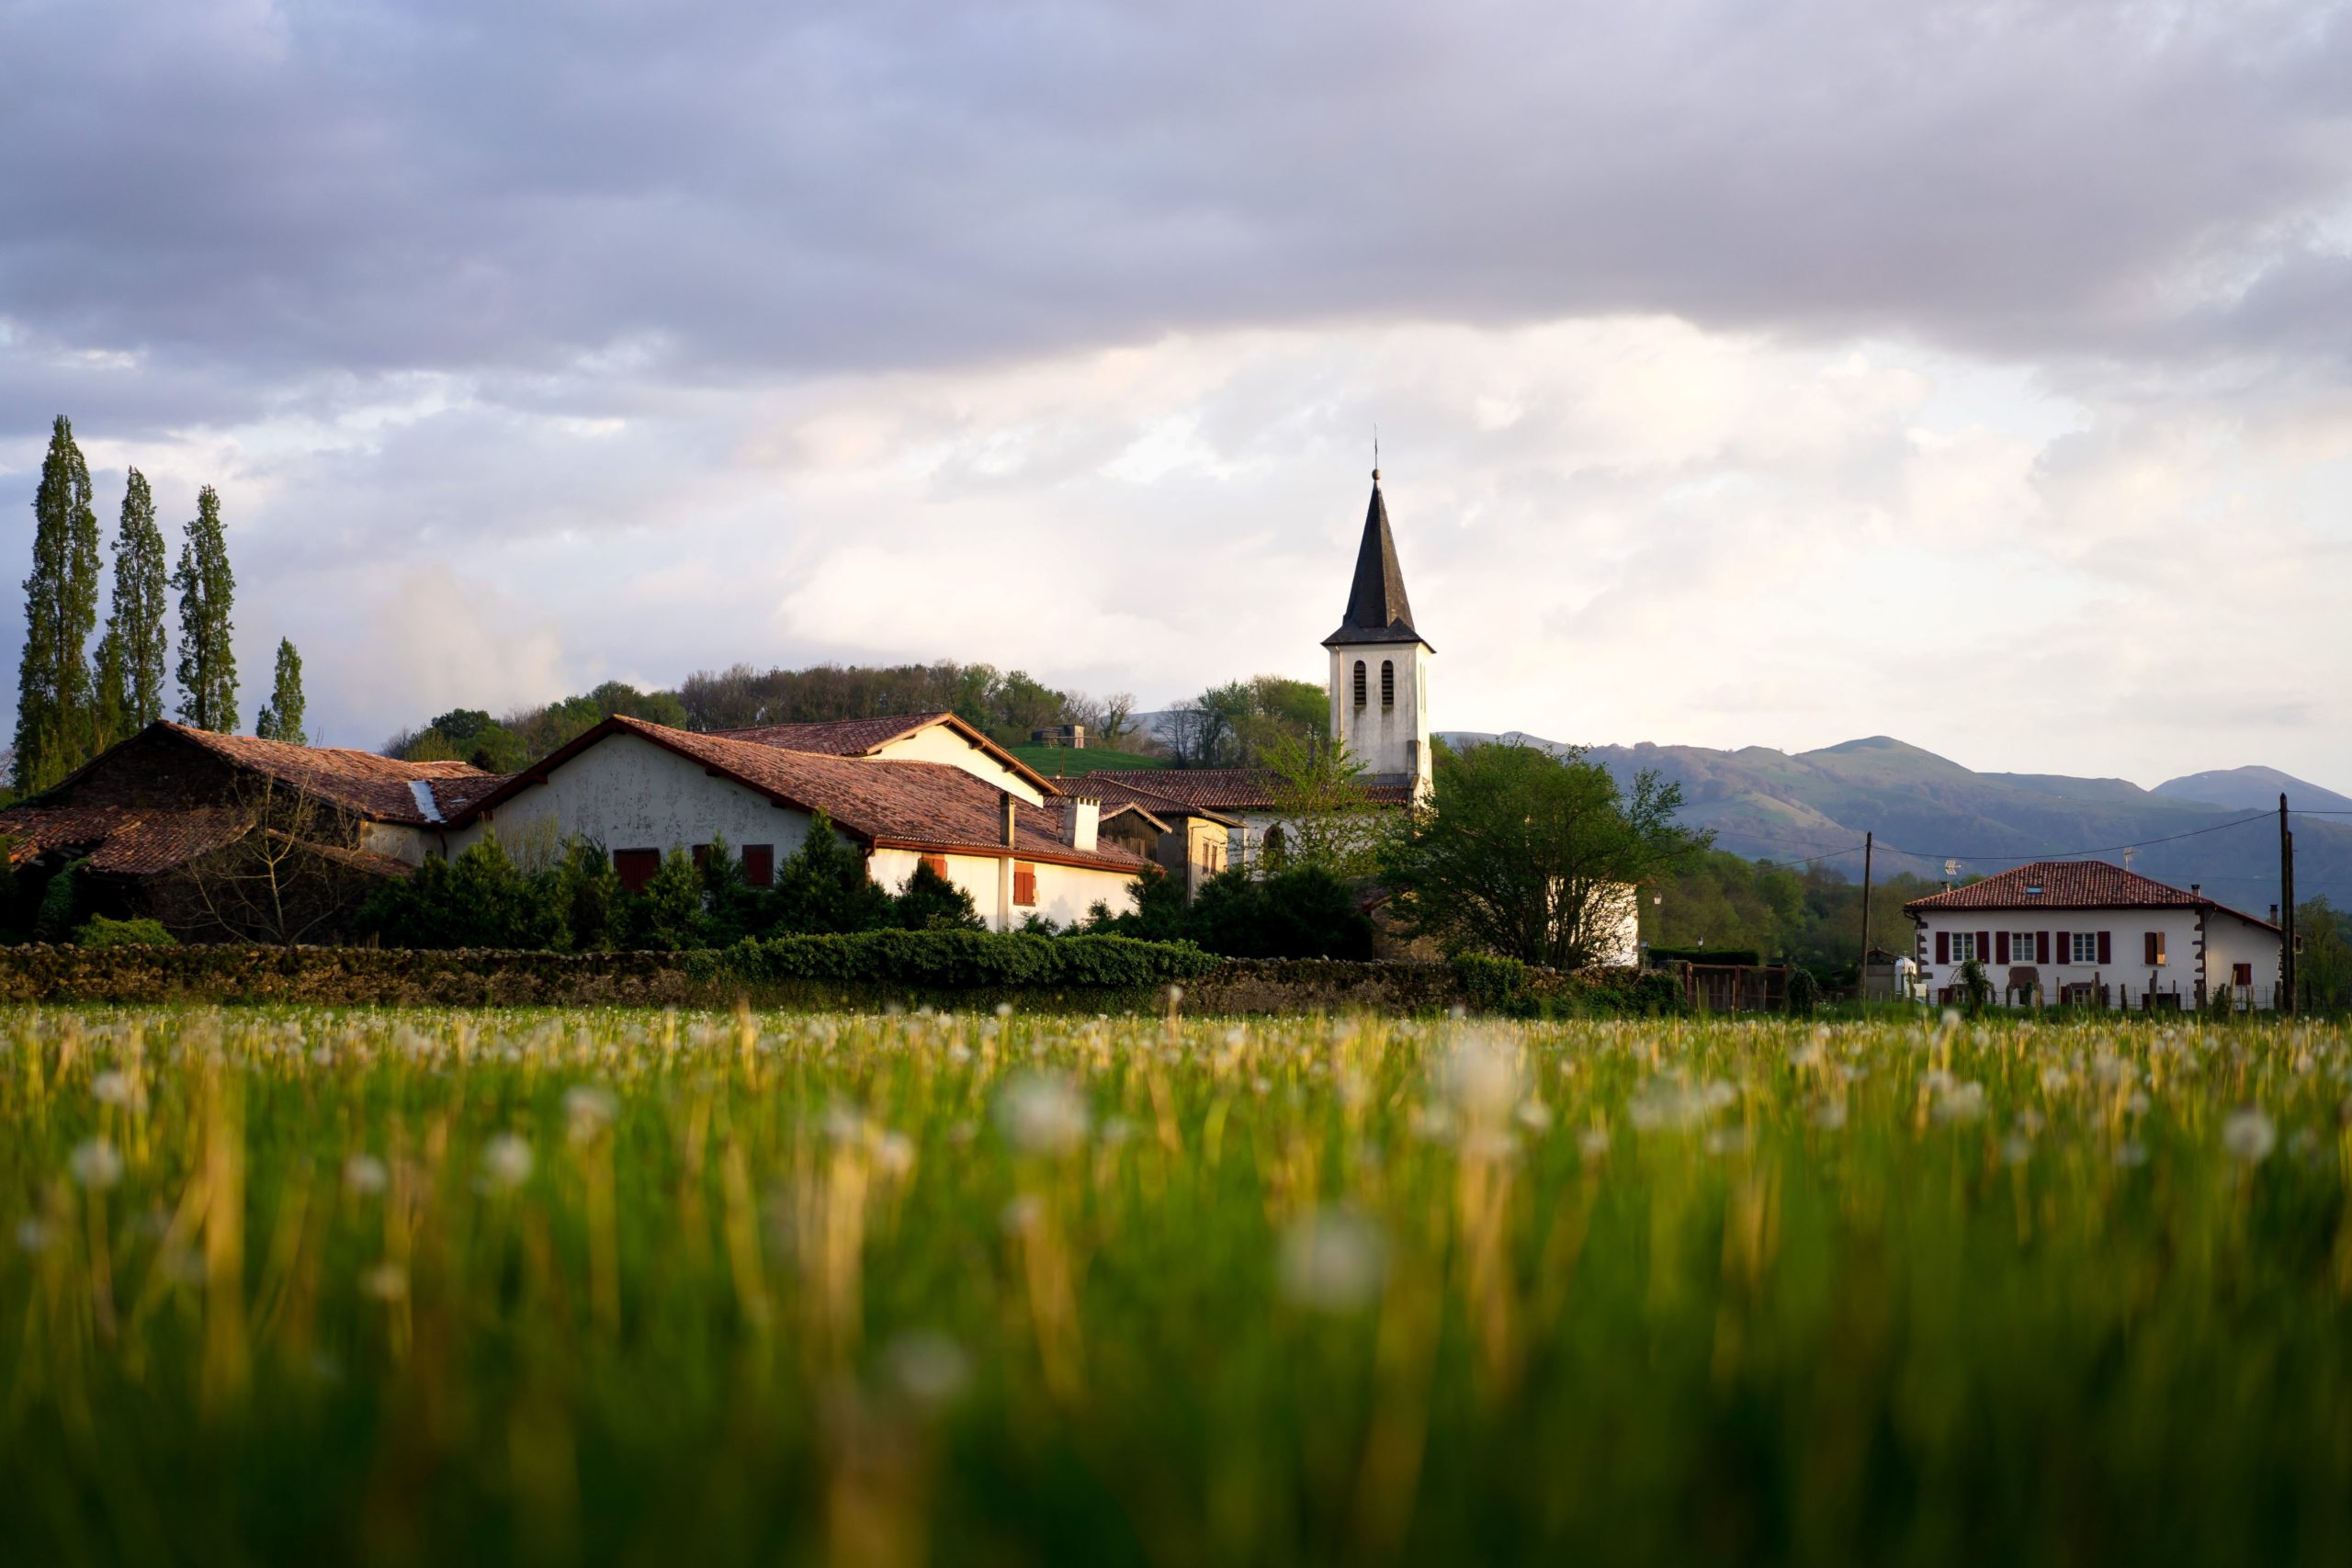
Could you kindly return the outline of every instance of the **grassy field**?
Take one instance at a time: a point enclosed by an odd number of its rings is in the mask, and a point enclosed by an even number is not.
[[[0,1013],[0,1560],[11,1563],[1446,1563],[1474,1562],[2340,1564],[2352,1560],[2352,1211],[2346,1208],[2348,1037],[2335,1027],[1397,1023],[911,1017],[89,1011]]]
[[[1170,764],[1165,757],[1094,748],[1074,749],[1046,746],[1022,746],[1009,749],[1016,757],[1036,772],[1047,777],[1081,774],[1089,772],[1166,768]]]

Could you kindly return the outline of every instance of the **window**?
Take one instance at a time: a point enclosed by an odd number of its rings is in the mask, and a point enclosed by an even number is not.
[[[1354,707],[1363,708],[1367,705],[1367,673],[1365,662],[1357,660],[1353,666],[1352,695]]]
[[[743,847],[741,854],[741,865],[745,881],[754,887],[767,887],[774,884],[775,850],[772,844],[750,844]]]
[[[1963,964],[1977,959],[1976,933],[1968,931],[1951,932],[1950,963]]]
[[[2071,936],[2071,949],[2069,962],[2079,964],[2093,964],[2099,962],[2098,933],[2074,932]]]
[[[2036,933],[2032,931],[2013,931],[2008,936],[2011,953],[2009,962],[2020,965],[2036,964]]]
[[[2162,931],[2150,931],[2143,934],[2143,962],[2151,967],[2165,965],[2167,960],[2165,943],[2165,933]]]
[[[639,893],[649,884],[660,868],[661,852],[652,849],[627,849],[615,852],[612,857],[616,874],[624,890]]]
[[[1014,905],[1026,908],[1035,907],[1037,903],[1037,869],[1033,863],[1017,863],[1014,870],[1012,901]]]
[[[695,844],[691,848],[692,861],[697,872],[706,870],[708,857],[709,844]]]
[[[2250,989],[2253,984],[2253,966],[2251,963],[2237,963],[2233,965],[2232,984],[2242,990]]]
[[[1381,705],[1384,709],[1393,708],[1395,705],[1395,675],[1393,660],[1383,660],[1381,674]]]

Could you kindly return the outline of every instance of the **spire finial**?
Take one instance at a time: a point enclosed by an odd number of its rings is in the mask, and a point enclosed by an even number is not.
[[[1372,477],[1375,483],[1380,479],[1379,456],[1379,443],[1377,426],[1375,422],[1373,434],[1374,463]]]

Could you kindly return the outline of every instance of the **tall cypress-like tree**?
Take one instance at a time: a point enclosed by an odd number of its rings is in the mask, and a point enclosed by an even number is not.
[[[170,584],[180,592],[181,636],[177,676],[183,693],[178,711],[183,721],[198,728],[223,733],[234,732],[237,677],[232,643],[234,580],[230,565],[217,492],[207,485],[199,491],[198,517],[186,525],[186,541]]]
[[[113,700],[119,711],[120,732],[126,734],[162,718],[168,649],[165,626],[170,581],[164,539],[156,523],[152,490],[143,475],[134,468],[130,470],[115,551],[114,583],[107,637],[101,647],[101,705],[109,700],[102,672],[111,664],[116,672]]]
[[[36,513],[33,570],[26,581],[26,642],[20,665],[19,706],[16,737],[15,784],[20,791],[38,790],[55,783],[87,758],[93,734],[92,682],[86,650],[96,620],[100,544],[88,468],[65,416],[57,416],[34,503]]]
[[[305,703],[303,694],[301,659],[290,639],[282,638],[277,655],[273,694],[255,719],[254,733],[258,738],[279,740],[297,745],[309,744],[303,729]]]

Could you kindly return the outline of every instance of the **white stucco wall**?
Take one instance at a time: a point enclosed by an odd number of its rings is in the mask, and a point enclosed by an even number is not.
[[[1594,962],[1603,967],[1633,967],[1640,964],[1639,909],[1639,889],[1632,885],[1614,885],[1608,895],[1607,906],[1593,910],[1598,935],[1594,944]]]
[[[999,788],[1007,790],[1032,806],[1043,806],[1044,795],[1032,784],[943,723],[892,742],[873,754],[879,760],[927,761],[956,767]]]
[[[1428,649],[1416,643],[1344,645],[1329,649],[1329,694],[1332,734],[1343,739],[1350,755],[1374,774],[1412,774],[1426,782],[1431,772],[1428,693]],[[1382,705],[1382,663],[1393,664],[1395,679],[1394,705]],[[1354,665],[1360,660],[1366,666],[1365,704],[1359,708],[1354,703]]]
[[[2006,988],[2010,967],[2035,967],[2045,1002],[2056,1001],[2062,987],[2075,983],[2109,986],[2111,1005],[2137,1009],[2152,987],[2162,995],[2177,991],[2184,1008],[2197,1006],[2199,978],[2226,985],[2233,962],[2254,964],[2256,1004],[2269,1007],[2276,986],[2278,937],[2224,912],[2169,908],[2092,909],[2038,908],[1934,911],[1918,919],[1916,953],[1926,995],[1931,998],[1954,982],[1960,961],[1936,963],[1937,932],[1995,934],[2004,931],[2050,932],[2052,959],[2048,964],[2012,958],[2007,965],[1988,954],[1983,963],[1997,992]],[[2109,932],[2110,963],[2078,964],[2059,955],[2058,933]],[[2164,935],[2165,963],[2152,967],[2145,960],[2145,935],[2153,931]]]
[[[1008,863],[995,856],[943,854],[948,880],[969,894],[979,915],[990,929],[1017,929],[1028,914],[1040,914],[1065,927],[1084,919],[1094,902],[1105,902],[1114,915],[1132,908],[1127,890],[1133,879],[1127,873],[1016,859],[1011,864],[1035,867],[1037,903],[1026,906],[1010,904],[1012,886],[1005,887],[1006,906],[998,903],[1002,867]],[[922,852],[887,848],[876,852],[869,862],[873,877],[896,894],[912,874]]]
[[[707,843],[720,833],[739,855],[746,844],[771,844],[779,865],[804,842],[809,820],[805,813],[771,804],[765,797],[729,781],[711,776],[698,764],[625,731],[610,735],[551,773],[546,784],[529,786],[496,808],[492,821],[478,820],[448,834],[450,855],[455,856],[492,829],[512,843],[548,822],[560,838],[583,833],[612,852],[647,848],[666,853],[671,847]]]
[[[428,854],[438,853],[438,838],[435,831],[404,824],[362,822],[359,848],[412,864],[420,866]]]
[[[2217,910],[2209,915],[2206,925],[2208,977],[2213,987],[2231,984],[2233,964],[2243,963],[2252,966],[2251,1005],[2263,1010],[2275,1006],[2282,937],[2273,931],[2227,912]]]

